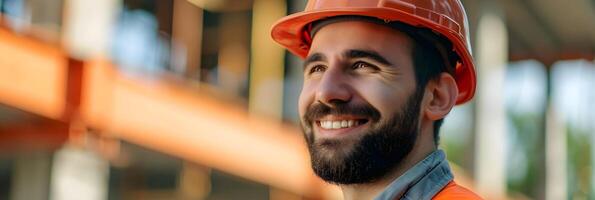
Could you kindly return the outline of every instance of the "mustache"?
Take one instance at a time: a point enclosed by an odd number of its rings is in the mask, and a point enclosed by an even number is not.
[[[328,115],[352,115],[370,118],[372,122],[377,122],[380,118],[381,114],[377,109],[372,106],[368,104],[364,104],[356,105],[345,103],[335,103],[332,107],[322,103],[317,103],[310,106],[306,111],[304,115],[304,121],[310,124],[314,121]]]

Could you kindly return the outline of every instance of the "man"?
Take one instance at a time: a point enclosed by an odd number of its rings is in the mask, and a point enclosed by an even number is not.
[[[437,149],[439,139],[438,134],[443,118],[448,114],[454,105],[464,103],[472,98],[475,90],[475,74],[469,47],[466,15],[459,0],[422,0],[416,1],[394,0],[309,0],[305,11],[281,19],[272,29],[272,37],[291,52],[305,59],[304,66],[304,83],[299,102],[299,111],[303,128],[310,152],[313,170],[324,180],[340,186],[346,199],[481,199],[477,195],[455,183],[443,151]]]

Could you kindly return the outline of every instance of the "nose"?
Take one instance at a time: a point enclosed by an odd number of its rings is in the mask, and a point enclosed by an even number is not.
[[[342,72],[342,70],[330,68],[326,71],[321,79],[317,88],[316,95],[317,101],[318,101],[331,107],[339,103],[345,103],[350,101],[353,95],[349,84],[347,75]]]

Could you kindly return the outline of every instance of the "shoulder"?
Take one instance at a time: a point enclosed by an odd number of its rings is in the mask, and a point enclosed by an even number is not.
[[[483,199],[480,197],[476,194],[468,189],[461,186],[457,184],[453,181],[451,181],[439,192],[431,199],[438,200],[446,200],[450,199],[465,200],[470,200]]]

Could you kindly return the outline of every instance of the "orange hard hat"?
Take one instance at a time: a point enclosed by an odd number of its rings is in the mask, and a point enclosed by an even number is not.
[[[275,24],[272,29],[272,38],[293,53],[302,58],[306,57],[309,51],[311,40],[308,25],[316,21],[331,17],[347,15],[373,17],[386,21],[399,21],[415,27],[426,27],[442,35],[452,42],[453,48],[460,58],[455,69],[455,77],[459,93],[455,104],[462,104],[473,98],[476,86],[476,78],[469,39],[468,23],[466,14],[460,0],[309,0],[304,11],[284,17]]]

